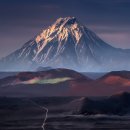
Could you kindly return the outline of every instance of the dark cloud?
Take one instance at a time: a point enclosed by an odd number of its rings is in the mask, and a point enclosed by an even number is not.
[[[128,0],[0,0],[0,40],[1,38],[0,47],[0,57],[4,56],[8,54],[12,51],[20,47],[23,43],[31,38],[36,34],[38,33],[41,28],[44,28],[51,24],[59,17],[74,16],[78,18],[82,23],[87,25],[88,27],[94,31],[102,38],[106,41],[114,46],[119,47],[126,48],[130,48],[130,37],[129,39],[130,33],[130,1]],[[12,46],[9,49],[8,45]],[[4,49],[5,51],[2,50]]]

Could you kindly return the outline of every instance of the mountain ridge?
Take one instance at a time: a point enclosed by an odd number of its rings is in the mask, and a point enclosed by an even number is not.
[[[48,66],[56,68],[65,68],[72,69],[80,71],[103,71],[120,70],[124,69],[128,70],[129,69],[130,61],[129,63],[128,59],[130,56],[130,51],[121,49],[115,48],[106,43],[101,39],[93,32],[83,25],[74,17],[67,17],[65,18],[60,18],[56,20],[56,22],[47,28],[42,30],[39,34],[26,43],[19,49],[12,53],[6,57],[1,59],[0,62],[0,70],[34,70],[34,68],[38,68],[38,66],[42,66],[44,67]],[[116,66],[118,63],[118,67]]]

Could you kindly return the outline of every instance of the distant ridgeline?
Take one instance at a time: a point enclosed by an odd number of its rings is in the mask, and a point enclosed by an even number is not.
[[[60,68],[56,69],[51,69],[47,70],[43,69],[42,71],[40,67],[40,71],[30,72],[25,72],[13,73],[5,74],[5,77],[0,79],[0,96],[7,97],[13,97],[11,96],[18,97],[31,97],[58,96],[108,96],[121,92],[130,92],[130,71],[116,71],[110,72],[101,76],[96,79],[93,79],[89,78],[90,73],[89,75],[88,73],[88,77],[86,73],[84,74],[77,72],[73,70]],[[0,73],[1,74],[3,75],[3,73]]]

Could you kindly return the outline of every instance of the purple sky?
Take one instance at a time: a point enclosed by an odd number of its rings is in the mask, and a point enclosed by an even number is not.
[[[38,33],[41,29],[46,27],[54,22],[55,22],[56,19],[60,17],[73,16],[78,18],[78,20],[87,25],[87,27],[94,31],[99,36],[105,41],[110,44],[116,47],[125,48],[130,48],[130,0],[0,0],[0,57],[6,56],[7,55],[20,47]]]

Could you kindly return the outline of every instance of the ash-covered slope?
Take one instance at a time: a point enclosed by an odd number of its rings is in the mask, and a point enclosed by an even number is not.
[[[101,71],[120,70],[129,69],[130,63],[129,59],[130,55],[130,51],[126,50],[118,49],[114,48],[103,41],[94,33],[85,26],[80,23],[75,17],[68,17],[64,18],[59,18],[54,24],[43,30],[31,40],[24,44],[22,48],[18,50],[6,57],[0,60],[0,69],[3,70],[31,70],[40,66],[61,67],[79,70],[80,71]]]
[[[56,84],[60,83],[60,81],[65,82],[61,80],[64,79],[65,79],[65,81],[71,80],[75,80],[79,79],[80,80],[82,79],[86,81],[90,81],[92,80],[87,77],[73,70],[58,68],[60,69],[53,69],[44,71],[32,72],[21,72],[13,76],[9,76],[5,78],[1,79],[0,80],[0,87],[2,86],[6,87],[4,86],[10,86],[15,85],[13,86],[20,84],[51,84],[52,81],[53,82],[52,80],[58,80],[58,82],[54,83],[52,83],[52,84]],[[48,81],[49,79],[50,83],[46,82],[46,80]]]
[[[110,72],[105,75],[97,80],[97,81],[101,83],[106,84],[106,85],[103,86],[110,85],[112,88],[112,86],[116,86],[120,87],[118,86],[129,87],[130,85],[130,71],[113,71],[111,72]],[[101,84],[100,86],[102,86]]]
[[[82,114],[90,115],[99,114],[118,115],[125,115],[130,114],[130,93],[124,92],[125,93],[116,94],[105,99],[100,98],[102,99],[95,100],[87,98],[83,98],[80,102],[81,102],[79,109],[79,112],[77,109],[77,113]],[[77,104],[79,104],[78,102]],[[76,105],[76,102],[75,103]]]
[[[73,88],[72,83],[74,83],[80,81],[85,81],[86,84],[91,82],[92,80],[85,76],[77,72],[72,70],[59,68],[60,69],[53,69],[44,71],[32,72],[21,72],[13,76],[5,77],[7,78],[0,79],[0,98],[1,96],[6,97],[4,96],[11,97],[27,97],[25,96],[34,97],[54,96],[70,96],[77,95],[77,92],[73,92],[75,91],[75,88]],[[78,86],[81,87],[83,86]]]

